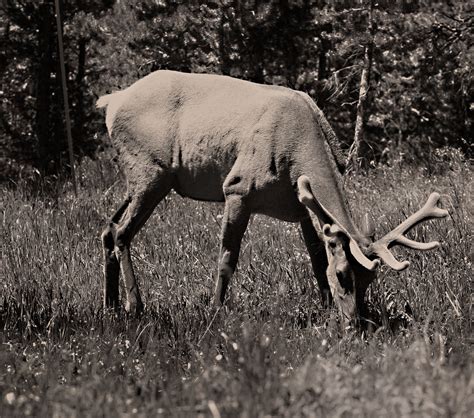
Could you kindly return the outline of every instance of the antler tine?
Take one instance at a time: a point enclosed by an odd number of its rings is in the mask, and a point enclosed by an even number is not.
[[[302,203],[317,215],[320,220],[326,223],[323,227],[323,233],[329,236],[335,233],[331,226],[337,227],[337,230],[345,234],[349,239],[350,250],[357,262],[368,270],[372,271],[376,269],[381,262],[378,260],[372,260],[367,257],[360,248],[358,244],[351,235],[337,220],[316,198],[312,192],[310,182],[307,176],[302,175],[297,179],[298,197],[301,202]]]
[[[436,206],[441,196],[438,193],[434,192],[429,197],[427,201],[423,207],[409,217],[404,221],[397,227],[383,238],[395,239],[404,234],[417,225],[422,222],[429,219],[445,217],[449,214],[447,211]]]
[[[382,259],[385,263],[395,270],[402,270],[408,267],[409,261],[399,262],[388,249],[396,245],[401,245],[410,248],[420,250],[430,250],[436,248],[440,243],[436,241],[425,243],[414,241],[404,236],[404,234],[414,227],[422,222],[430,219],[446,217],[449,212],[436,206],[441,196],[437,193],[432,193],[423,207],[409,217],[398,226],[383,237],[371,245],[372,252]]]

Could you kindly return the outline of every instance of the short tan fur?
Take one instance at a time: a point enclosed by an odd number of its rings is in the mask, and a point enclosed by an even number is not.
[[[140,312],[143,307],[130,256],[130,242],[149,217],[158,203],[173,189],[182,196],[200,200],[225,202],[215,295],[218,305],[224,302],[229,281],[236,267],[242,238],[252,213],[264,214],[284,221],[300,222],[315,274],[324,300],[329,303],[332,296],[345,322],[356,319],[364,310],[364,297],[367,287],[374,278],[379,258],[389,257],[386,243],[372,243],[370,238],[359,231],[353,222],[342,185],[342,155],[335,136],[324,116],[308,95],[287,88],[257,84],[225,76],[157,71],[140,80],[125,90],[101,97],[96,106],[107,108],[106,123],[112,142],[119,154],[119,161],[127,179],[127,197],[102,234],[105,258],[105,305],[118,307],[119,301],[119,269],[123,272],[128,311]],[[446,211],[438,209],[427,217],[446,216]],[[417,213],[416,223],[423,221],[424,214]],[[407,244],[403,239],[392,239],[396,244]],[[411,227],[408,219],[402,234]],[[416,249],[432,249],[423,246]]]

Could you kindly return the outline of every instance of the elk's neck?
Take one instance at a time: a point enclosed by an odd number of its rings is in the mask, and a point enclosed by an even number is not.
[[[299,159],[301,166],[298,171],[309,178],[312,191],[314,195],[318,200],[338,221],[354,238],[359,238],[362,236],[355,224],[352,218],[350,207],[344,191],[343,182],[343,178],[337,167],[328,145],[325,141],[319,141],[316,143],[311,143],[308,147],[304,147]]]

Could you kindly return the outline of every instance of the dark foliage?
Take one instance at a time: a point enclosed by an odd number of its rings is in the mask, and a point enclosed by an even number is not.
[[[368,1],[280,0],[250,1],[227,0],[202,2],[109,0],[81,1],[67,1],[64,11],[64,30],[68,79],[76,157],[94,154],[100,146],[99,133],[103,133],[102,122],[93,105],[98,95],[127,86],[139,78],[156,69],[220,73],[263,83],[279,84],[308,92],[325,112],[344,146],[348,147],[352,141],[359,84],[365,46],[368,41]],[[471,1],[387,1],[378,1],[374,11],[375,37],[365,141],[363,155],[367,161],[390,161],[402,159],[415,163],[427,161],[435,148],[448,145],[460,148],[468,155],[472,151],[469,134],[472,129],[472,82],[469,50],[472,46],[473,15]],[[54,1],[46,0],[35,2],[6,0],[0,7],[0,84],[0,143],[4,149],[2,178],[15,177],[28,166],[38,168],[44,173],[57,173],[66,163],[66,148],[63,109],[59,82]]]

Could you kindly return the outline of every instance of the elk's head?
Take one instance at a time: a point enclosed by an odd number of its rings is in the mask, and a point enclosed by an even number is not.
[[[390,251],[391,246],[399,245],[418,250],[430,250],[439,246],[438,242],[422,243],[408,239],[404,234],[423,221],[435,218],[447,217],[448,212],[436,206],[440,196],[436,193],[432,193],[423,207],[379,240],[374,241],[374,228],[369,216],[365,215],[362,233],[350,233],[319,201],[312,192],[309,180],[306,176],[301,176],[298,180],[298,190],[299,200],[314,213],[323,224],[320,233],[320,238],[324,241],[328,260],[328,265],[326,273],[334,302],[338,308],[343,323],[357,322],[360,317],[365,315],[365,294],[369,285],[376,277],[376,269],[382,261],[395,270],[400,271],[405,269],[411,264],[407,261],[399,262]]]

